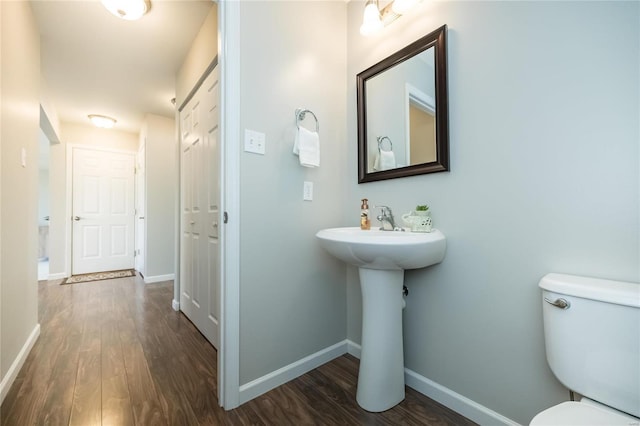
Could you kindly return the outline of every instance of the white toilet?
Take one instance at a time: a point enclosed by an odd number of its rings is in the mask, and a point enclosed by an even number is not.
[[[539,284],[542,289],[543,317],[547,360],[551,369],[560,382],[569,389],[583,396],[579,402],[565,402],[545,410],[534,417],[530,424],[534,426],[549,425],[567,426],[574,425],[640,425],[640,284],[598,279],[551,273],[543,277]]]

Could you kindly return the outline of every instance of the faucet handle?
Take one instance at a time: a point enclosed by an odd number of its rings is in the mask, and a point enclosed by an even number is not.
[[[383,216],[386,213],[384,212],[389,212],[390,214],[391,210],[390,207],[389,207],[385,205],[375,205],[374,208],[381,208]]]

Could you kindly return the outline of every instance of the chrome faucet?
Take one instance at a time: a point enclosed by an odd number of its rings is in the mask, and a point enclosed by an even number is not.
[[[393,214],[391,208],[387,206],[382,205],[378,206],[375,206],[375,208],[381,208],[381,214],[377,216],[377,220],[381,222],[381,227],[378,229],[385,231],[404,231],[404,229],[398,226],[395,222]]]

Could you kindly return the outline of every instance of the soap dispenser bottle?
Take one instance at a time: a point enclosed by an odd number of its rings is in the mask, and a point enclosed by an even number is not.
[[[362,199],[361,212],[360,222],[360,226],[362,230],[370,230],[369,208],[368,203],[368,199],[364,198],[366,199]]]

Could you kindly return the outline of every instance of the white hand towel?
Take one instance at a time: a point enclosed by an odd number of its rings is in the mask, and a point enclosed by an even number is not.
[[[377,152],[375,158],[373,168],[374,171],[379,171],[380,169],[380,154],[378,153]]]
[[[396,164],[395,155],[393,151],[385,151],[381,150],[379,160],[379,170],[387,170],[395,168]]]
[[[320,163],[320,154],[319,137],[318,133],[307,130],[306,128],[300,127],[296,133],[296,135],[293,149],[293,153],[299,155],[300,164],[305,167],[319,167]]]

